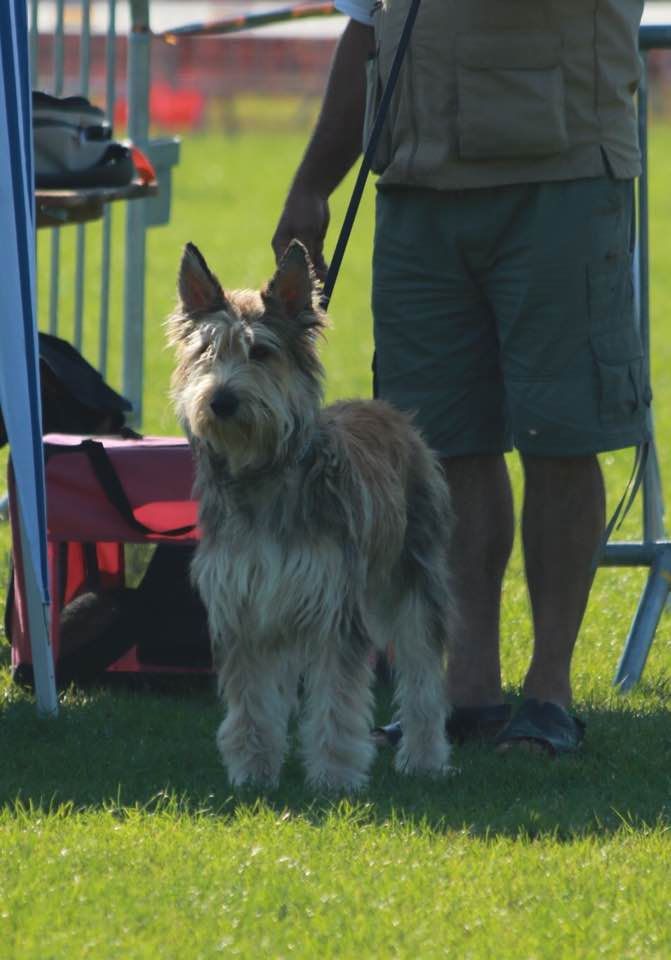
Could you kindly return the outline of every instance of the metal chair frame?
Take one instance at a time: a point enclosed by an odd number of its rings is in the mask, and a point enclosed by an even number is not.
[[[126,219],[123,274],[124,280],[121,390],[133,405],[133,421],[139,425],[142,420],[143,400],[146,233],[150,227],[168,222],[170,214],[171,188],[171,169],[179,160],[179,141],[173,138],[149,139],[149,102],[151,67],[151,34],[149,22],[149,0],[129,0],[130,18],[127,65],[128,136],[133,143],[149,156],[156,170],[159,184],[159,195],[150,199],[134,199],[126,204]],[[112,206],[107,204],[103,216],[99,314],[100,345],[96,365],[104,376],[107,372],[110,329],[110,288],[112,249]],[[71,229],[76,229],[74,320],[73,345],[82,351],[84,328],[84,282],[86,262],[86,224],[79,223]],[[118,49],[117,0],[107,0],[108,21],[106,38],[105,107],[108,116],[113,119],[116,100],[116,60]],[[59,290],[61,278],[61,228],[53,228],[51,234],[48,321],[49,333],[59,333]],[[57,96],[63,95],[65,76],[65,0],[55,0],[55,22],[53,36],[53,71],[51,92]],[[91,76],[91,0],[80,0],[81,28],[79,39],[79,81],[77,93],[88,96]],[[32,0],[30,10],[31,71],[33,87],[37,84],[40,0]]]
[[[642,514],[643,540],[635,542],[611,542],[606,547],[601,562],[603,566],[649,567],[649,574],[614,676],[614,684],[623,692],[629,690],[640,680],[658,624],[667,603],[671,589],[671,540],[665,537],[662,485],[654,433],[653,415],[650,411],[648,425],[652,439],[651,448],[642,483]],[[647,70],[648,52],[655,49],[671,49],[671,25],[643,25],[639,33],[643,70],[638,96],[638,127],[642,158],[642,170],[637,193],[637,238],[635,272],[638,312],[646,367],[649,375],[650,365],[649,242],[648,145],[649,98]]]

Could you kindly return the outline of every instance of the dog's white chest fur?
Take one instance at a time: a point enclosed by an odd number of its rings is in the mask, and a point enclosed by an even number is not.
[[[206,537],[198,549],[194,565],[194,577],[202,594],[216,599],[218,626],[224,621],[232,634],[246,633],[249,644],[276,645],[287,637],[295,639],[296,634],[326,620],[333,626],[338,606],[338,595],[344,591],[342,559],[339,548],[324,535],[306,533],[282,526],[281,517],[286,518],[287,499],[291,499],[294,492],[284,489],[280,495],[285,501],[280,511],[277,497],[271,498],[252,513],[229,513],[214,539]]]

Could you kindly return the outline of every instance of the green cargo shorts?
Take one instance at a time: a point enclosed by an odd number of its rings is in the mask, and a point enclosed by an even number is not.
[[[442,456],[502,453],[515,447],[525,454],[544,456],[575,456],[632,446],[645,439],[651,395],[634,305],[633,276],[633,182],[602,178],[451,192],[399,188],[378,191],[373,276],[376,387],[378,395],[398,407],[412,412],[428,443]]]

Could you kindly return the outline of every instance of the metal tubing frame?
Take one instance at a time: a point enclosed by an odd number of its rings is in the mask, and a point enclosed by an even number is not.
[[[112,204],[105,206],[103,217],[101,275],[98,369],[104,378],[107,374],[109,339],[109,310],[112,243]],[[108,0],[108,24],[106,54],[106,95],[105,104],[108,117],[113,119],[116,94],[116,0]]]
[[[84,296],[86,248],[86,228],[84,224],[78,224],[76,230],[76,246],[74,320],[74,334],[73,339],[75,347],[82,353],[83,347],[84,321]],[[90,0],[81,0],[82,27],[80,38],[80,94],[87,97],[89,92],[90,58]]]
[[[51,231],[50,287],[49,300],[49,333],[58,334],[59,295],[60,289],[60,230],[56,228]],[[64,69],[64,0],[57,0],[57,15],[54,39],[54,84],[53,91],[55,96],[61,96],[63,91]],[[37,0],[34,1],[37,6]]]
[[[141,424],[143,406],[145,268],[147,217],[146,200],[136,200],[126,206],[126,235],[122,390],[133,406],[133,419],[135,424]],[[147,150],[149,137],[150,50],[151,38],[149,26],[149,0],[131,0],[131,30],[128,40],[128,135],[132,142],[143,151]]]
[[[630,690],[641,678],[657,627],[668,600],[671,589],[671,541],[664,537],[664,509],[659,465],[654,438],[653,416],[650,412],[648,422],[651,450],[643,479],[642,498],[643,542],[614,542],[606,546],[601,564],[607,566],[649,566],[649,574],[615,673],[614,684],[623,692]],[[639,38],[643,59],[643,72],[638,98],[638,127],[642,158],[642,172],[638,186],[638,222],[636,272],[638,284],[638,312],[647,374],[650,370],[649,253],[648,156],[648,112],[647,51],[654,49],[671,49],[671,26],[643,25],[640,30]]]
[[[146,232],[149,226],[146,200],[136,200],[126,205],[126,238],[124,262],[122,389],[133,405],[132,421],[137,425],[141,424],[143,400]],[[148,152],[149,138],[150,47],[149,0],[130,0],[131,30],[128,39],[127,89],[128,99],[128,137],[142,150]],[[112,254],[111,208],[108,204],[104,214],[102,241],[102,258],[98,368],[105,376],[108,360],[110,275]],[[76,228],[76,248],[74,290],[73,343],[83,353],[85,294],[86,226],[80,223]],[[60,228],[52,229],[49,301],[49,333],[59,334],[60,264]],[[56,96],[62,96],[64,83],[65,11],[66,0],[56,0],[56,26],[54,39],[53,91]],[[108,115],[112,117],[115,97],[116,0],[108,0],[106,107]],[[90,0],[80,0],[82,20],[79,79],[80,93],[88,95],[90,68]],[[39,0],[33,0],[31,14],[31,39],[34,79],[36,75]]]

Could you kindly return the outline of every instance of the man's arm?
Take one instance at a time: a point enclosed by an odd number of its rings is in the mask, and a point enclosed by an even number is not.
[[[298,238],[306,245],[318,273],[322,278],[327,271],[323,255],[323,243],[329,221],[328,197],[346,175],[361,152],[361,146],[366,94],[365,65],[374,48],[374,29],[350,19],[341,37],[333,61],[318,121],[291,186],[271,245],[278,259],[293,238]]]

